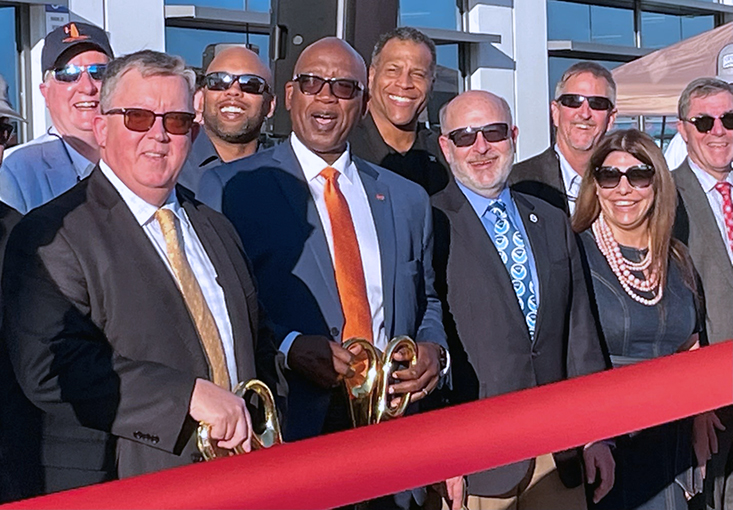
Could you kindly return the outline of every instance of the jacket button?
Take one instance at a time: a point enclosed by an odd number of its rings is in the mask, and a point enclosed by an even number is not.
[[[334,327],[333,326],[330,330],[330,333],[332,337],[337,338],[340,332],[338,328]]]
[[[157,444],[159,441],[159,437],[154,435],[151,438],[151,440],[153,444]]]
[[[531,357],[534,359],[536,359],[539,355],[540,353],[536,351],[533,350],[531,353]]]
[[[195,453],[191,453],[191,461],[195,463],[200,462],[202,462],[204,459],[203,455],[199,452],[193,452]]]
[[[139,431],[135,431],[133,435],[136,439],[141,439],[142,435],[143,434]]]

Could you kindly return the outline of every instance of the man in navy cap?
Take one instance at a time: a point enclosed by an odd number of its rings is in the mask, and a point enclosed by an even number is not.
[[[98,112],[100,84],[107,64],[113,53],[106,33],[98,27],[80,22],[71,22],[50,32],[46,37],[42,54],[42,64],[44,80],[40,87],[52,120],[53,125],[46,134],[28,143],[6,151],[5,159],[0,167],[0,199],[23,213],[44,203],[64,192],[88,175],[99,160],[99,148],[92,132],[92,121]]]

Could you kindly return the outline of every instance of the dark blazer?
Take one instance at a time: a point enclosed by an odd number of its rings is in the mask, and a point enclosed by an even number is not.
[[[541,199],[569,214],[569,207],[561,171],[559,158],[553,147],[549,147],[547,150],[533,157],[514,165],[510,174],[508,182],[512,189]]]
[[[210,372],[200,340],[173,276],[114,187],[97,167],[91,176],[58,198],[28,214],[15,228],[8,244],[3,276],[4,334],[14,368],[24,393],[42,412],[42,465],[47,492],[183,465],[199,459],[192,433],[196,425],[187,413],[196,378],[210,378]],[[223,288],[232,325],[239,380],[260,376],[273,386],[274,347],[263,326],[255,289],[239,238],[227,219],[193,199],[189,191],[178,187],[178,197],[215,268]]]
[[[449,404],[457,404],[520,390],[602,370],[607,367],[597,333],[576,240],[567,219],[562,212],[538,199],[516,192],[512,194],[526,230],[535,260],[539,283],[539,306],[534,339],[531,340],[507,271],[481,221],[454,181],[431,199],[434,208],[436,288],[442,301],[444,322],[451,352],[453,389],[443,395]],[[469,493],[479,495],[501,495],[517,485],[526,474],[531,463],[526,461],[469,476]]]
[[[706,196],[697,178],[690,167],[687,158],[672,174],[675,180],[681,202],[677,212],[675,231],[679,234],[681,224],[687,223],[687,236],[677,235],[688,247],[695,266],[702,280],[704,289],[707,315],[707,335],[710,343],[716,343],[733,338],[733,321],[730,314],[733,309],[733,266],[728,256],[725,244]]]
[[[340,342],[344,320],[335,281],[334,271],[323,227],[302,170],[289,141],[278,146],[205,173],[201,181],[200,196],[202,200],[221,204],[221,210],[234,224],[252,261],[255,276],[260,285],[260,297],[275,327],[276,341],[280,342],[291,332],[326,336]],[[432,222],[427,194],[420,186],[384,169],[360,159],[354,158],[371,207],[380,248],[386,336],[390,338],[398,335],[409,335],[417,341],[431,341],[447,346],[441,321],[440,303],[434,290]],[[320,435],[332,394],[293,373],[288,373],[288,414],[284,434],[287,441]]]

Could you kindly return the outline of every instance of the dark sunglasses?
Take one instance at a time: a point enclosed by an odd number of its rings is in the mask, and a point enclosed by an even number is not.
[[[214,72],[206,75],[204,79],[206,88],[215,91],[224,91],[229,89],[234,83],[238,83],[241,91],[246,93],[260,95],[269,91],[269,87],[264,78],[253,74],[233,74],[225,72]]]
[[[597,111],[608,111],[613,110],[614,106],[611,100],[602,96],[586,96],[578,94],[562,94],[556,101],[566,107],[575,109],[580,108],[586,99],[590,108]]]
[[[715,119],[719,118],[725,129],[729,130],[733,130],[733,112],[726,112],[719,117],[715,117],[708,115],[701,115],[688,119],[682,119],[683,121],[688,122],[694,125],[698,132],[702,133],[706,133],[712,130],[714,125]]]
[[[175,135],[185,135],[190,131],[195,119],[195,114],[187,112],[178,112],[156,113],[146,109],[132,108],[122,108],[118,109],[113,109],[103,113],[105,115],[123,115],[125,128],[135,132],[146,132],[150,130],[154,124],[157,117],[161,117],[163,121],[163,126],[166,132]]]
[[[297,82],[302,93],[308,95],[315,95],[321,92],[324,85],[328,83],[332,95],[339,99],[348,100],[354,98],[357,93],[363,90],[363,86],[358,81],[350,79],[339,79],[335,78],[327,79],[314,75],[300,74],[292,80]]]
[[[468,147],[475,143],[478,133],[481,132],[484,138],[487,142],[500,142],[506,140],[509,136],[509,125],[506,123],[493,123],[478,127],[467,127],[454,130],[447,134],[449,139],[453,142],[456,147]]]
[[[6,122],[0,122],[0,145],[4,146],[8,143],[14,131],[14,125],[10,123]]]
[[[631,187],[640,188],[645,188],[652,184],[655,171],[654,167],[645,164],[641,164],[627,168],[625,172],[621,172],[618,167],[603,166],[595,169],[593,174],[596,181],[601,188],[608,189],[612,189],[619,185],[621,178],[625,175]]]
[[[83,66],[79,66],[72,64],[67,64],[66,66],[53,70],[52,73],[55,79],[60,82],[69,83],[75,82],[79,80],[83,72],[86,71],[92,80],[101,81],[104,77],[107,66],[106,64],[94,64]]]

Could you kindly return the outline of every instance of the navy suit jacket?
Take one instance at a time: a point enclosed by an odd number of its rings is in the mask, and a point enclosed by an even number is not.
[[[199,190],[200,199],[223,212],[235,226],[251,259],[260,291],[260,298],[275,326],[276,338],[280,343],[293,330],[308,335],[323,335],[340,342],[344,320],[325,234],[303,172],[290,144],[286,143],[204,173]],[[398,335],[408,335],[417,341],[435,342],[447,347],[440,302],[434,290],[434,272],[432,264],[433,240],[431,211],[427,194],[421,187],[389,171],[358,158],[354,159],[370,203],[379,242],[381,257],[385,328],[388,339]],[[284,433],[287,441],[320,435],[332,393],[316,386],[294,373],[289,373],[288,413]]]

